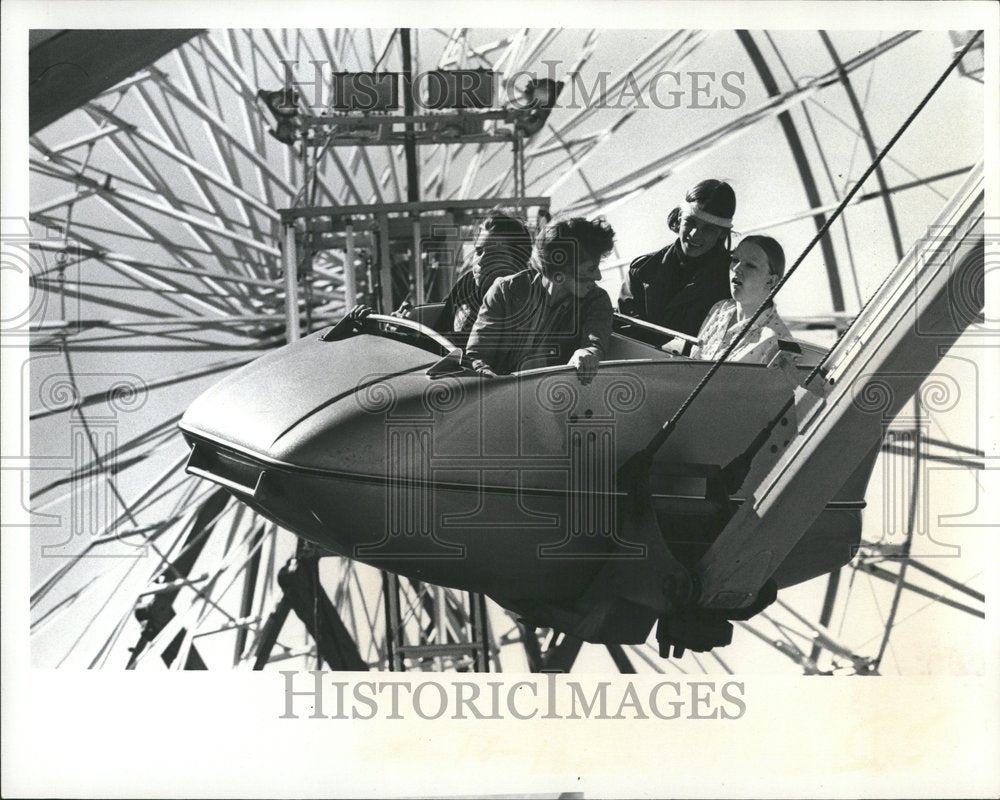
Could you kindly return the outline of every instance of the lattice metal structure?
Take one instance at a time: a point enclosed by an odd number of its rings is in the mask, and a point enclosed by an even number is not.
[[[382,577],[363,565],[301,552],[292,536],[182,470],[188,454],[175,427],[187,402],[215,378],[286,342],[293,325],[312,331],[337,320],[364,289],[364,261],[353,246],[313,248],[310,268],[290,277],[287,260],[296,242],[285,208],[372,209],[408,209],[405,141],[371,149],[359,141],[312,152],[274,140],[256,94],[284,85],[286,64],[325,63],[331,72],[401,68],[398,30],[283,30],[203,31],[32,136],[31,277],[43,307],[33,318],[30,413],[34,458],[30,502],[39,554],[33,563],[32,636],[36,663],[90,667],[261,668],[278,662],[365,669],[421,662],[402,647],[451,643],[461,629],[477,654],[428,655],[433,668],[497,667],[570,669],[583,647],[551,632],[521,629],[496,606],[430,587],[396,586],[396,622],[427,612],[435,623],[415,640],[402,638],[405,625],[388,626]],[[846,59],[830,35],[815,34],[831,65],[822,75],[796,75],[786,55],[802,43],[784,32],[664,31],[599,88],[600,99],[623,98],[618,105],[596,102],[556,109],[540,132],[512,148],[509,141],[433,141],[418,150],[420,203],[487,208],[500,198],[548,200],[557,214],[614,216],[695,162],[753,130],[779,131],[805,200],[799,212],[758,226],[769,230],[809,219],[818,228],[842,196],[858,151],[880,144],[868,123],[867,88],[859,96],[854,81],[871,80],[881,59],[937,33],[908,31],[886,36]],[[880,669],[901,593],[948,601],[955,591],[970,598],[951,610],[981,616],[982,595],[955,578],[902,562],[887,568],[888,549],[872,539],[846,574],[847,582],[886,583],[892,609],[873,648],[831,628],[851,593],[841,590],[845,577],[832,576],[819,616],[785,600],[746,628],[746,648],[761,640],[806,672],[854,671],[866,675]],[[631,82],[692,65],[723,36],[755,77],[754,102],[640,163],[611,155],[628,152],[643,98],[624,91]],[[486,67],[505,85],[558,51],[569,54],[565,75],[592,75],[606,57],[601,31],[431,29],[411,32],[414,70]],[[880,172],[877,187],[855,201],[882,205],[886,235],[900,255],[904,246],[894,205],[902,192],[932,192],[970,167],[960,156],[948,170],[922,175],[891,154],[893,169],[910,177],[894,184]],[[849,214],[835,243],[823,244],[833,328],[863,299],[855,270]],[[731,671],[727,653],[660,662],[652,646],[608,651],[614,669]],[[944,442],[924,431],[908,443],[890,442],[909,456],[955,460],[964,468],[982,466],[981,451]],[[829,129],[854,146],[850,167],[831,163]],[[853,117],[840,117],[821,100],[834,93],[846,95]],[[614,256],[605,267],[610,279],[620,276],[626,261]],[[329,597],[329,607],[308,609],[306,600]]]

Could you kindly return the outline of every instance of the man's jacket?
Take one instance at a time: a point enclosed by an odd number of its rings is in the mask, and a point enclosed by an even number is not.
[[[524,369],[567,363],[577,349],[587,349],[602,358],[610,343],[613,310],[608,293],[594,285],[583,298],[568,296],[556,305],[551,305],[539,271],[528,269],[511,276],[498,279],[487,293],[467,345],[467,355],[473,362],[482,361],[496,373],[507,374]]]
[[[694,259],[684,257],[679,243],[676,241],[664,249],[635,259],[630,266],[628,275],[623,284],[618,305],[621,312],[676,331],[695,336],[713,304],[730,298],[729,277],[730,252],[720,243],[704,256]]]

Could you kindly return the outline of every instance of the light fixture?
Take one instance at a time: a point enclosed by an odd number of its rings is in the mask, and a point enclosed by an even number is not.
[[[399,107],[398,96],[399,75],[395,73],[353,72],[333,73],[333,98],[331,106],[337,112],[385,112]]]
[[[287,89],[282,89],[270,91],[261,89],[257,94],[257,99],[262,102],[274,119],[275,126],[269,129],[269,133],[277,140],[287,145],[293,145],[298,137],[298,94],[295,90]]]
[[[518,118],[516,126],[524,136],[529,137],[540,131],[545,124],[564,86],[564,82],[548,78],[534,78],[529,80],[522,92],[523,99],[521,107],[530,111],[525,115]]]
[[[473,70],[438,70],[425,73],[423,78],[426,82],[426,93],[424,103],[426,108],[435,110],[448,109],[480,109],[492,107],[494,103],[495,73],[487,69],[475,69]]]

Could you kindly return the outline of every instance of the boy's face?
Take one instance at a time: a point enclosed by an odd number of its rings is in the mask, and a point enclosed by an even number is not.
[[[699,257],[709,252],[719,240],[724,233],[724,229],[716,225],[704,221],[694,216],[684,215],[681,220],[679,232],[681,249],[686,256],[693,257]]]
[[[595,283],[600,280],[602,276],[599,266],[600,259],[593,256],[584,255],[579,263],[575,279],[570,275],[563,274],[565,286],[574,297],[583,297],[587,295]]]
[[[475,283],[480,292],[484,294],[498,277],[513,274],[521,269],[509,243],[505,241],[502,235],[480,228],[475,239],[472,263],[472,272]]]

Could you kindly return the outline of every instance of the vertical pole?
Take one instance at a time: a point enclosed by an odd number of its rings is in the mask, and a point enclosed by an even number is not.
[[[513,170],[513,177],[514,181],[513,194],[516,199],[519,195],[520,191],[519,150],[519,138],[515,129],[513,141],[512,142]]]
[[[433,593],[434,611],[435,615],[434,624],[436,631],[436,643],[439,645],[444,645],[448,643],[447,630],[446,607],[447,601],[444,589],[436,584],[433,588]],[[443,656],[439,663],[443,664]]]
[[[404,151],[406,164],[407,186],[407,201],[412,203],[420,201],[419,167],[413,123],[407,122],[404,128]],[[415,104],[413,78],[413,68],[411,48],[411,31],[407,28],[400,28],[400,33],[404,94],[404,113],[408,118],[415,114]],[[414,232],[414,273],[416,285],[416,301],[418,305],[424,303],[424,290],[422,276],[422,265],[419,260],[419,230]]]
[[[513,144],[514,176],[514,195],[517,200],[522,200],[526,192],[525,185],[524,156],[524,142],[523,135],[520,130],[515,125]]]
[[[419,174],[413,123],[407,122],[405,128],[404,150],[406,163],[407,181],[407,202],[416,202],[420,200],[419,181]],[[401,27],[400,32],[402,59],[404,94],[404,114],[409,117],[414,115],[414,97],[412,76],[413,72],[411,50],[410,29]]]
[[[382,579],[385,609],[386,651],[386,658],[389,671],[398,671],[396,666],[397,644],[397,636],[399,617],[397,585],[395,575],[382,570]]]
[[[291,600],[288,595],[283,594],[275,608],[268,617],[257,640],[253,668],[255,670],[262,670],[268,662],[271,652],[285,622],[292,608]]]
[[[418,214],[414,219],[412,224],[413,240],[413,257],[415,288],[415,299],[416,305],[422,305],[426,302],[425,293],[425,284],[424,269],[421,251],[421,222]]]
[[[355,264],[354,235],[353,223],[349,221],[345,229],[345,251],[344,274],[345,313],[357,303],[357,294]]]
[[[382,572],[382,600],[385,605],[385,662],[390,672],[394,672],[396,668],[395,626],[392,623],[392,615],[393,609],[392,600],[389,594],[391,588],[389,584],[389,572]]]
[[[481,627],[479,616],[479,611],[476,593],[470,591],[466,593],[468,601],[468,624],[466,627],[466,633],[467,641],[472,645],[473,671],[478,672],[484,671],[482,664],[480,645],[481,634],[480,636]]]
[[[462,259],[460,258],[461,246],[459,235],[459,228],[462,218],[458,216],[457,221],[449,216],[448,220],[449,224],[444,227],[443,241],[440,245],[443,249],[445,261],[444,268],[439,271],[441,278],[439,297],[443,299],[450,293],[455,281],[455,275],[462,265]]]
[[[261,555],[260,549],[256,549],[248,562],[244,577],[240,609],[240,618],[245,620],[252,612]],[[242,659],[246,648],[248,630],[246,625],[241,625],[236,631],[233,666],[237,667]],[[264,536],[265,527],[262,526],[255,532],[249,546],[254,549]]]
[[[478,657],[479,665],[477,671],[482,672],[490,672],[491,641],[485,596],[480,593],[470,593],[470,598],[475,608],[475,616],[478,620],[476,637],[478,635]]]
[[[377,213],[379,244],[379,262],[381,293],[381,313],[388,314],[394,309],[393,300],[392,269],[391,259],[389,219],[387,212],[381,211]]]
[[[300,332],[298,306],[298,290],[297,269],[298,263],[295,236],[294,222],[285,223],[283,257],[286,319],[286,340],[290,343],[300,338]]]
[[[526,170],[525,153],[524,140],[523,136],[519,136],[519,156],[520,164],[519,168],[520,172],[520,190],[519,199],[523,200],[527,193],[526,188]]]

